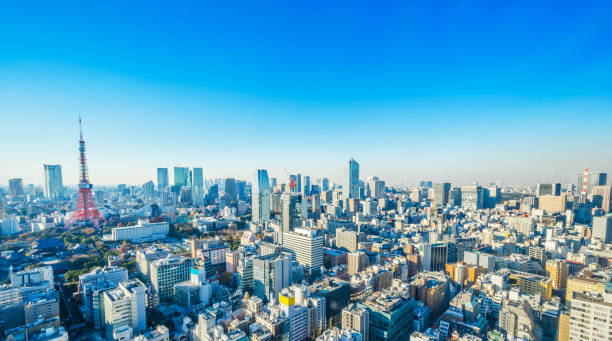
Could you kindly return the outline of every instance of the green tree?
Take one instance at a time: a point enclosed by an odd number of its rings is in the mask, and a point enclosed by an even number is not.
[[[129,271],[127,272],[135,272],[136,270],[136,261],[134,260],[130,260],[132,261],[125,262],[121,265],[124,267]]]
[[[70,270],[65,273],[65,279],[67,283],[78,282],[79,278],[79,276],[85,273],[87,273],[83,270]]]

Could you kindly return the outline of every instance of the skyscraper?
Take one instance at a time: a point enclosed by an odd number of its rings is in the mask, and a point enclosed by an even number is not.
[[[205,199],[206,203],[211,203],[218,198],[219,194],[218,184],[214,184],[207,188],[205,195]]]
[[[297,179],[297,189],[296,187],[297,192],[302,193],[303,183],[303,179],[301,173],[298,173],[296,177]]]
[[[349,161],[348,166],[346,177],[346,186],[343,190],[344,199],[355,198],[359,198],[359,165],[352,157]]]
[[[288,341],[295,341],[306,340],[309,335],[309,311],[308,307],[300,304],[295,304],[300,299],[296,299],[296,293],[288,287],[287,289],[283,290],[279,296],[279,307],[281,312],[289,321],[289,336]]]
[[[232,200],[236,200],[237,195],[236,188],[236,182],[234,178],[226,178],[224,181],[224,193],[228,195],[231,199]]]
[[[247,200],[247,186],[246,181],[242,180],[237,180],[236,179],[235,184],[237,199],[243,201]]]
[[[285,232],[283,239],[283,246],[285,249],[293,254],[295,260],[300,264],[304,266],[305,270],[312,273],[320,270],[323,265],[323,253],[324,239],[319,230],[311,230],[299,228],[292,232]]]
[[[154,193],[154,189],[155,187],[153,182],[151,181],[149,181],[144,184],[143,185],[143,190],[145,198],[150,200],[151,199],[153,198]]]
[[[461,207],[467,209],[472,210],[483,209],[483,194],[482,187],[478,186],[463,186],[461,189]]]
[[[599,239],[605,243],[612,243],[612,215],[607,216],[593,217],[592,239],[593,238]]]
[[[290,285],[291,260],[289,256],[284,254],[280,255],[272,254],[253,259],[253,291],[254,295],[260,298],[266,303],[273,299],[278,299],[278,295],[282,289]]]
[[[122,327],[130,329],[128,335],[132,335],[146,330],[146,286],[138,280],[132,280],[125,282],[119,283],[119,287],[114,289],[103,292],[104,320],[107,339],[110,340],[116,339],[113,334]]]
[[[256,170],[256,172],[252,190],[252,221],[256,223],[262,223],[270,219],[270,188],[268,175],[266,170],[262,169]]]
[[[540,183],[538,184],[537,185],[536,192],[536,196],[541,197],[539,196],[550,195],[555,195],[554,192],[553,184],[549,183]]]
[[[435,207],[443,207],[447,205],[448,204],[449,194],[451,184],[447,182],[443,183],[435,183],[434,186],[434,203]]]
[[[63,187],[61,167],[60,165],[51,165],[43,164],[44,178],[44,193],[46,197],[51,198],[55,198],[63,195]]]
[[[461,206],[461,188],[459,187],[458,187],[451,189],[449,192],[449,201],[451,205],[456,206]]]
[[[302,186],[302,190],[301,191],[304,196],[308,196],[310,195],[311,187],[310,180],[310,176],[303,176]]]
[[[307,208],[306,201],[302,198],[301,194],[295,193],[283,193],[281,197],[281,208],[282,226],[282,230],[284,233],[289,232],[294,230],[302,225],[301,221],[307,217]]]
[[[169,185],[168,168],[157,168],[157,186],[158,190],[162,190],[163,189],[168,188]]]
[[[386,196],[385,189],[385,181],[377,179],[373,183],[373,187],[372,191],[371,196],[375,198],[383,198]]]
[[[188,186],[189,174],[189,168],[187,167],[174,167],[174,185],[180,187]]]
[[[9,179],[9,192],[12,197],[17,197],[25,195],[24,194],[22,178],[14,178],[13,179]]]
[[[581,194],[589,194],[594,186],[602,186],[606,185],[607,181],[607,173],[591,172],[588,171],[588,168],[585,168],[585,172],[578,174],[578,177],[576,187],[576,194],[580,195]]]
[[[192,186],[195,191],[203,191],[204,185],[203,169],[200,167],[196,167],[192,169]]]
[[[610,340],[612,333],[612,323],[610,323],[610,316],[612,316],[612,300],[610,294],[599,294],[583,292],[584,293],[574,293],[571,303],[569,327],[569,340]]]
[[[483,208],[495,208],[497,204],[501,203],[502,201],[501,188],[500,188],[496,186],[490,186],[492,187],[487,187],[483,188]]]
[[[329,179],[327,178],[323,178],[321,182],[321,191],[328,191],[329,189]]]
[[[189,271],[193,264],[193,260],[190,258],[179,256],[181,257],[172,257],[164,258],[153,261],[150,265],[150,275],[153,291],[162,303],[172,299],[174,285],[181,282],[187,281],[189,278]]]
[[[424,243],[419,245],[419,252],[421,256],[422,262],[423,270],[434,271],[444,271],[447,260],[448,250],[448,245],[445,243]]]
[[[592,201],[594,206],[597,207],[602,208],[606,213],[610,213],[612,209],[612,204],[611,200],[612,194],[612,186],[594,186],[591,193]]]

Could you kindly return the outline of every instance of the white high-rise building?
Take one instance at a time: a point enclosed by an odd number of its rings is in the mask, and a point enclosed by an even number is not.
[[[300,304],[296,304],[296,300],[299,301],[299,298],[296,299],[296,295],[294,291],[289,288],[285,288],[279,296],[279,307],[282,314],[289,320],[290,336],[289,341],[299,341],[307,339],[309,336],[309,311],[308,307]]]
[[[288,251],[292,253],[294,258],[297,262],[305,267],[305,270],[311,272],[320,270],[323,265],[323,255],[324,237],[316,230],[303,229],[299,228],[292,232],[288,232],[284,233],[283,247]]]
[[[88,321],[93,323],[95,329],[99,330],[104,323],[102,311],[103,309],[103,296],[101,299],[101,293],[108,290],[112,290],[117,288],[119,283],[128,281],[128,273],[126,268],[120,267],[107,267],[103,268],[97,268],[89,273],[79,276],[79,291],[81,292],[85,310],[84,312]]]
[[[589,293],[574,293],[571,303],[569,329],[569,341],[594,340],[612,340],[612,294],[608,293],[601,294]]]
[[[55,198],[63,195],[64,191],[62,176],[61,165],[51,165],[43,164],[44,178],[44,193],[46,197],[51,198]]]
[[[167,250],[160,249],[154,246],[146,248],[141,248],[136,251],[136,258],[137,272],[141,275],[147,280],[151,279],[150,278],[150,271],[151,265],[154,261],[160,259],[165,258],[171,253]]]
[[[296,317],[296,315],[291,316],[291,306],[296,310],[300,310],[304,307],[308,308],[307,329],[308,337],[312,340],[316,339],[326,328],[326,300],[323,296],[317,295],[311,295],[309,286],[304,285],[294,285],[282,290],[279,296],[279,302],[278,306],[291,321],[291,317]],[[301,333],[301,328],[299,330]]]
[[[132,281],[123,282],[119,284],[118,288],[104,292],[103,296],[104,318],[106,334],[108,340],[114,340],[113,335],[122,334],[127,327],[132,328],[132,335],[146,330],[146,288],[144,284],[138,280],[130,280]]]
[[[210,283],[206,278],[206,273],[205,269],[201,268],[190,268],[190,283],[199,287],[200,289],[200,296],[199,298],[201,303],[208,305],[212,294],[211,291],[211,287]]]
[[[252,189],[252,221],[256,223],[262,223],[270,219],[270,197],[271,193],[268,175],[266,170],[262,169],[257,169]]]
[[[79,288],[82,293],[86,286],[97,283],[106,281],[107,282],[112,282],[116,284],[123,282],[128,280],[128,272],[126,268],[113,266],[111,267],[97,268],[88,273],[79,276]]]
[[[14,217],[13,216],[2,218],[0,215],[0,234],[3,235],[9,235],[16,234],[18,231],[18,220]]]
[[[482,187],[478,186],[461,186],[461,207],[465,209],[473,210],[482,209],[483,207],[483,194]]]
[[[194,261],[190,258],[184,257],[169,256],[164,258],[153,261],[150,266],[150,278],[153,290],[160,302],[170,301],[173,296],[173,289],[175,284],[187,281],[189,278],[189,271]]]
[[[54,287],[54,283],[53,268],[50,266],[43,266],[41,267],[26,269],[17,272],[13,272],[11,267],[9,274],[10,282],[12,287],[17,288],[35,287],[41,289],[51,289]]]
[[[386,193],[385,192],[385,181],[380,180],[378,177],[370,177],[367,179],[367,183],[370,191],[370,196],[373,198],[381,198],[385,197]]]

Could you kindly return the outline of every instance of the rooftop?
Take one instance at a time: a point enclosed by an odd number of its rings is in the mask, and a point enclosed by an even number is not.
[[[600,305],[604,305],[612,308],[612,294],[608,293],[603,294],[591,292],[592,293],[586,292],[581,293],[579,292],[573,292],[573,299],[576,299],[593,303],[596,303]]]
[[[177,256],[169,254],[167,257],[158,259],[154,261],[152,265],[155,266],[162,266],[178,264],[179,264],[187,261],[191,259],[186,257],[181,256]]]
[[[388,313],[395,311],[401,304],[408,301],[404,297],[397,292],[390,290],[386,290],[375,292],[367,297],[363,304],[364,305],[371,309]]]
[[[58,248],[64,248],[65,246],[62,240],[58,238],[49,238],[45,239],[37,239],[33,247],[37,249]]]
[[[168,333],[169,333],[169,331],[167,327],[163,325],[158,325],[155,329],[147,331],[143,335],[139,336],[136,337],[135,340],[145,340],[156,339]]]

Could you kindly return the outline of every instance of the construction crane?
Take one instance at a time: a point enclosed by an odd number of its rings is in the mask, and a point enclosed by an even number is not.
[[[296,186],[297,188],[297,182],[295,178],[291,175],[288,172],[286,168],[283,169],[287,178],[289,189],[289,190],[291,193]]]
[[[290,191],[292,191],[296,186],[297,188],[297,183],[293,177],[291,175],[289,178],[289,183]]]

